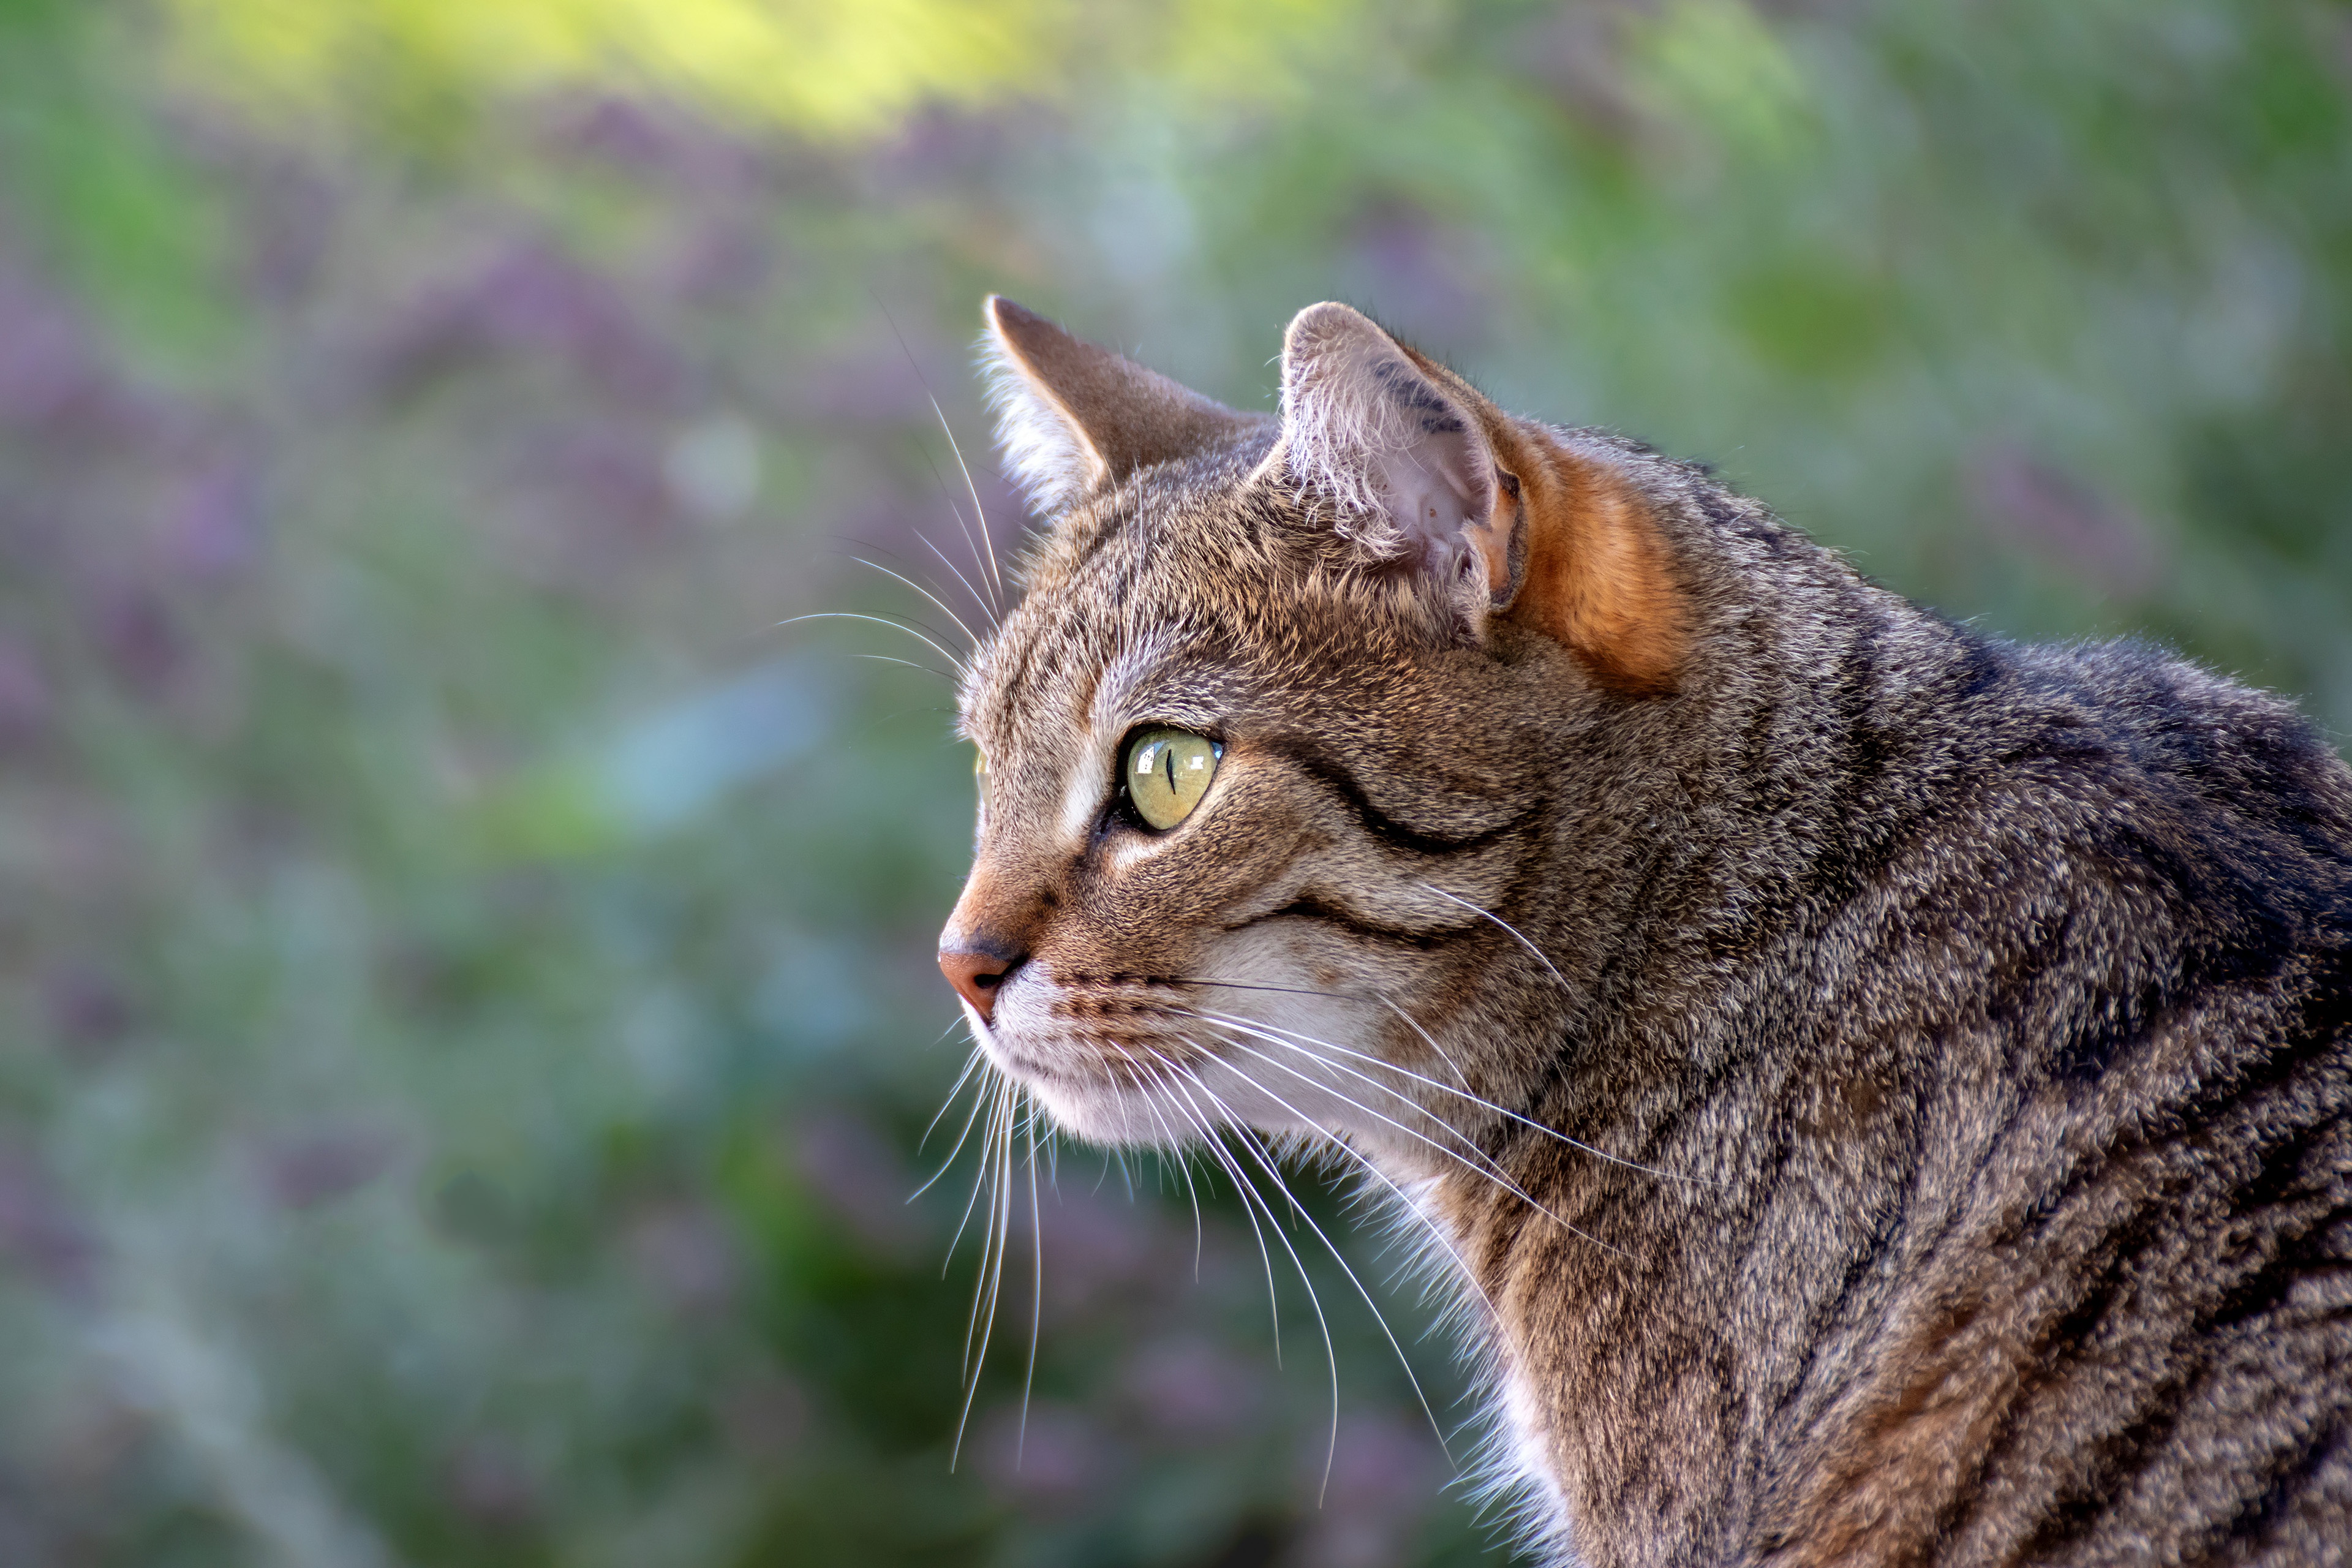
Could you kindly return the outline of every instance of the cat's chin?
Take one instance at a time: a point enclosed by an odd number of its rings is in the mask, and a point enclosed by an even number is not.
[[[1091,1086],[1067,1079],[1050,1079],[1024,1076],[1021,1079],[1062,1132],[1089,1143],[1108,1147],[1172,1147],[1173,1141],[1169,1127],[1131,1092],[1107,1082]]]

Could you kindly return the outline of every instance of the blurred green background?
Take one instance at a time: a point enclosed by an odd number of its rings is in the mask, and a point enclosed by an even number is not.
[[[962,1114],[918,1148],[963,1058],[929,951],[963,869],[971,784],[940,679],[859,655],[937,658],[883,626],[787,618],[838,610],[950,624],[859,555],[960,598],[961,479],[930,396],[964,447],[998,545],[1021,532],[966,363],[982,294],[998,289],[1244,407],[1268,406],[1287,315],[1327,296],[1364,305],[1523,412],[1620,427],[1717,468],[1897,588],[1997,630],[2039,637],[2145,631],[2352,725],[2352,10],[2314,0],[1659,0],[1654,4],[990,0],[0,0],[0,1563],[79,1564],[1147,1564],[1354,1568],[1509,1560],[1463,1490],[1369,1310],[1330,1265],[1311,1259],[1340,1359],[1337,1458],[1321,1504],[1331,1385],[1303,1292],[1286,1279],[1278,1370],[1257,1247],[1228,1191],[1190,1198],[1170,1172],[1064,1148],[1045,1196],[1041,1350],[1017,1463],[1029,1303],[1024,1241],[954,1468],[973,1237],[941,1275],[973,1157],[910,1205]],[[1297,1183],[1381,1300],[1450,1434],[1468,1415],[1447,1347],[1371,1232],[1304,1173]]]

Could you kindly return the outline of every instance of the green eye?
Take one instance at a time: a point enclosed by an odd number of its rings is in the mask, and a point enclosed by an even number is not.
[[[1140,817],[1155,829],[1167,829],[1184,820],[1203,795],[1214,775],[1222,752],[1222,745],[1206,738],[1173,729],[1159,728],[1142,731],[1129,742],[1123,770],[1128,792]]]

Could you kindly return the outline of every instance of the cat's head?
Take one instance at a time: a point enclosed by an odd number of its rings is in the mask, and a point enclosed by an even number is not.
[[[1523,898],[1597,773],[1584,764],[1610,713],[1672,701],[1685,664],[1687,599],[1661,517],[1679,470],[1620,442],[1507,417],[1463,381],[1339,303],[1302,310],[1285,337],[1281,417],[1234,412],[1001,300],[989,301],[985,339],[1003,450],[1047,527],[1027,557],[1024,595],[977,651],[961,695],[961,728],[980,750],[982,795],[974,868],[941,938],[940,960],[989,1055],[1078,1134],[1109,1142],[1174,1143],[1221,1122],[1335,1131],[1395,1145],[1441,1082],[1509,1094],[1529,1020],[1558,1015],[1572,980],[1534,945]]]

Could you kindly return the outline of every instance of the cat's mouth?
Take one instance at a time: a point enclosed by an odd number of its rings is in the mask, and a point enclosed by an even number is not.
[[[1090,990],[1072,992],[1026,977],[1000,994],[991,1020],[966,1010],[975,1036],[993,1065],[1032,1092],[1065,1129],[1084,1138],[1120,1144],[1165,1144],[1185,1141],[1189,1130],[1172,1106],[1201,1100],[1200,1075],[1215,1058],[1195,1027],[1163,999]]]

